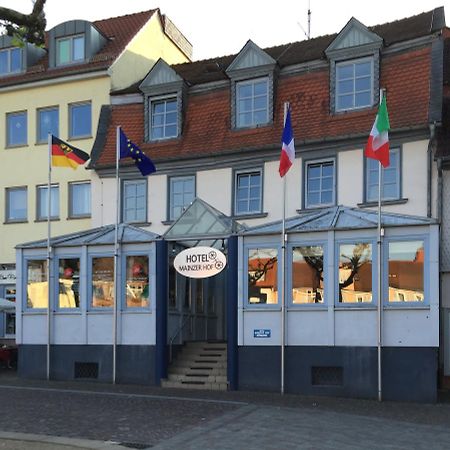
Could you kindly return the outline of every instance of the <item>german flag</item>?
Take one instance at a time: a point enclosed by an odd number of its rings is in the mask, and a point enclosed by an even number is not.
[[[77,148],[70,145],[54,136],[52,136],[51,157],[51,165],[57,167],[72,167],[70,168],[75,169],[80,165],[84,164],[90,157],[87,153]]]

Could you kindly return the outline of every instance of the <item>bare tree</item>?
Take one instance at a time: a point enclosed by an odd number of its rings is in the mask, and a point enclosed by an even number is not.
[[[42,46],[45,42],[45,36],[46,20],[44,8],[46,0],[34,0],[33,11],[29,14],[24,14],[10,8],[0,7],[0,26],[6,30],[7,35],[14,37],[17,45],[23,45],[24,42],[28,42]]]

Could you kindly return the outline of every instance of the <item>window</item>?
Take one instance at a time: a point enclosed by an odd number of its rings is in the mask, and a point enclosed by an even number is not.
[[[91,137],[91,103],[81,103],[79,104],[73,104],[69,105],[69,119],[70,123],[69,130],[69,134],[70,138]]]
[[[236,215],[245,214],[260,213],[262,209],[262,174],[260,170],[259,171],[249,172],[236,172],[235,177],[235,200],[234,209]]]
[[[5,192],[6,196],[6,202],[5,200],[6,207],[5,222],[23,222],[27,220],[27,187],[18,187],[16,188],[6,188]]]
[[[373,295],[372,288],[372,243],[359,242],[359,243],[340,244],[338,247],[339,252],[338,279],[338,299],[339,303],[368,303],[372,302]]]
[[[237,127],[249,127],[268,123],[269,119],[268,115],[269,107],[268,82],[268,78],[265,78],[236,83],[236,121]]]
[[[0,50],[0,75],[5,75],[7,74],[20,72],[22,68],[22,52],[20,48],[7,48],[9,49]]]
[[[248,285],[247,294],[248,304],[278,304],[278,291],[277,270],[278,266],[277,257],[278,253],[276,248],[253,248],[248,250]]]
[[[83,61],[85,57],[85,40],[84,35],[78,35],[74,36],[66,37],[56,40],[56,51],[57,65],[63,65],[81,61]]]
[[[322,246],[318,245],[312,246],[300,246],[292,248],[292,304],[305,304],[324,303],[324,250]]]
[[[4,333],[5,337],[11,337],[15,336],[16,331],[15,324],[15,317],[16,317],[15,313],[5,312],[5,326]]]
[[[407,241],[389,242],[388,247],[388,299],[389,303],[404,302],[424,302],[424,240],[415,240],[413,241]]]
[[[189,205],[191,204],[195,197],[195,176],[185,176],[183,177],[171,177],[169,183],[170,194],[169,217],[170,220],[176,220]]]
[[[80,258],[65,258],[59,260],[58,266],[59,270],[58,297],[58,307],[63,309],[68,308],[80,308]]]
[[[400,149],[390,149],[390,164],[388,168],[381,167],[382,171],[382,200],[394,200],[400,198]],[[366,162],[366,202],[378,201],[378,185],[379,175],[378,173],[380,164],[377,160],[370,158],[365,158]]]
[[[90,182],[73,182],[69,184],[69,218],[77,218],[90,217],[91,213],[91,186]]]
[[[351,61],[342,62],[336,64],[336,110],[341,111],[368,107],[373,104],[373,60],[368,58]]]
[[[137,256],[126,256],[126,306],[129,308],[136,308],[148,307],[150,303],[149,290],[149,260],[148,256],[141,255]]]
[[[54,107],[48,108],[39,109],[37,113],[38,117],[37,142],[41,143],[48,141],[48,134],[50,133],[55,136],[59,136],[59,111],[58,107]]]
[[[47,308],[48,304],[48,293],[47,270],[47,259],[41,259],[37,260],[27,260],[27,308],[32,309],[43,308]]]
[[[335,204],[335,173],[334,160],[327,160],[329,161],[308,162],[305,169],[306,173],[305,181],[306,201],[305,200],[306,207],[328,206]]]
[[[92,288],[91,306],[94,308],[108,308],[113,307],[115,295],[114,290],[114,257],[94,257],[92,260],[92,283],[91,290]]]
[[[147,187],[146,180],[125,180],[123,183],[123,193],[122,197],[123,201],[122,205],[122,218],[125,223],[144,223],[147,219]]]
[[[157,99],[150,99],[150,109],[151,113],[150,124],[150,140],[156,140],[178,137],[178,105],[177,98],[171,97],[173,98]]]
[[[37,186],[37,220],[48,220],[48,186]],[[59,185],[51,185],[50,210],[50,219],[59,219]]]
[[[7,146],[10,147],[14,146],[27,145],[27,114],[26,110],[21,112],[9,113],[6,115],[7,125]]]

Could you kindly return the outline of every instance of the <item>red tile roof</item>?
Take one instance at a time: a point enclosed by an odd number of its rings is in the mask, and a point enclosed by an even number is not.
[[[3,87],[64,76],[91,72],[106,69],[110,66],[121,53],[136,34],[158,10],[151,10],[97,21],[92,23],[104,37],[108,40],[104,47],[92,57],[90,61],[86,63],[54,68],[48,68],[48,55],[46,55],[33,66],[28,68],[26,72],[13,76],[4,77],[0,78],[0,88]]]

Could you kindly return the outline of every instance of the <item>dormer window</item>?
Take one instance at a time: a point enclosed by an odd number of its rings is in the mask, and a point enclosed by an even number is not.
[[[249,80],[236,83],[236,111],[237,119],[236,121],[237,127],[250,127],[268,123],[269,100],[268,89],[269,84],[268,77]]]
[[[65,37],[56,40],[57,49],[56,50],[56,61],[57,65],[65,65],[85,60],[85,39],[84,35],[77,35],[75,36]]]
[[[364,58],[355,60],[336,63],[336,111],[343,111],[373,106],[373,58]]]
[[[150,118],[150,140],[156,140],[174,138],[178,136],[178,104],[177,97],[171,97],[157,98],[150,98],[149,101],[150,102],[149,109],[151,111]]]
[[[7,74],[20,72],[22,68],[22,49],[13,47],[15,48],[9,48],[0,50],[0,75],[5,75]]]

